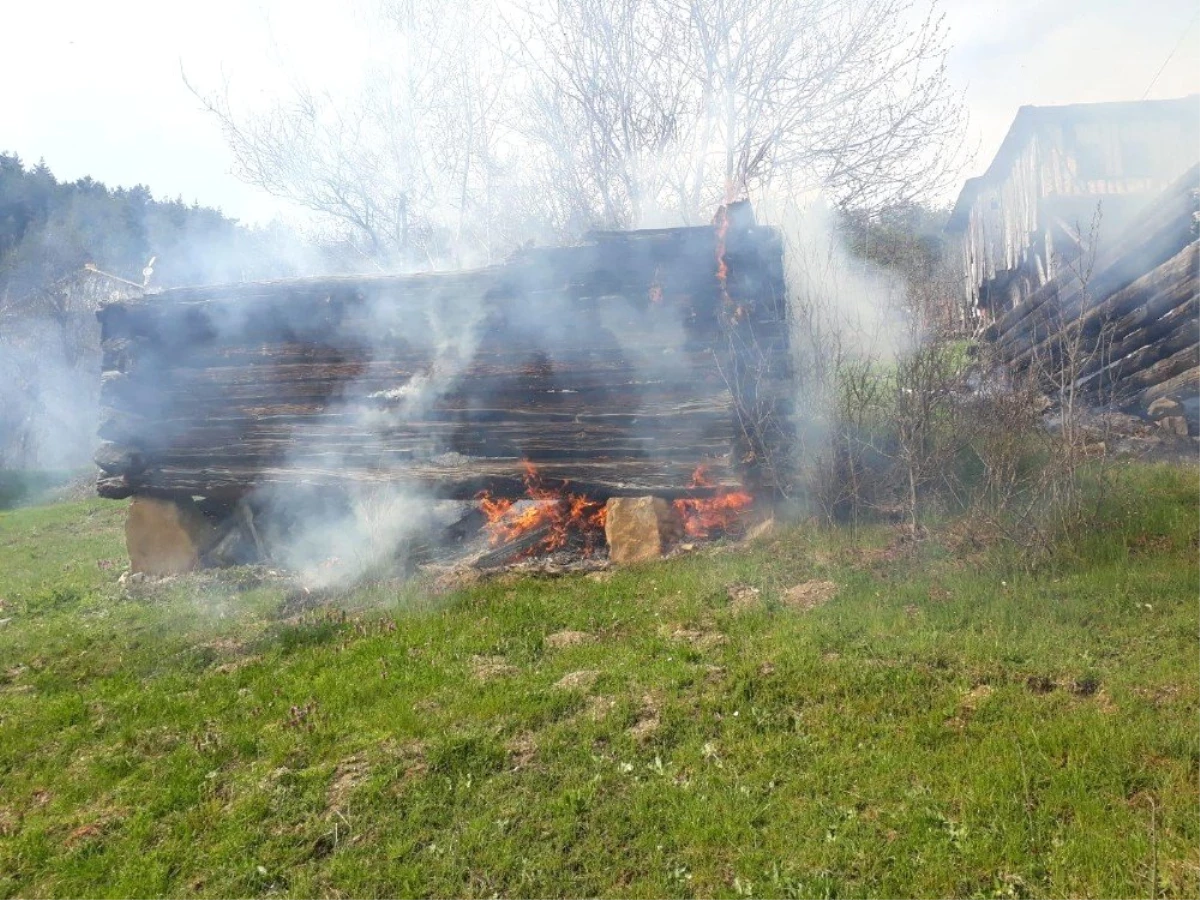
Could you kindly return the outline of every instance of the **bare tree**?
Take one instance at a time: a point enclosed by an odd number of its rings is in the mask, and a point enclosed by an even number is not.
[[[905,200],[931,190],[953,174],[964,109],[945,76],[946,35],[934,0],[525,0],[513,7],[472,0],[373,0],[378,30],[393,42],[387,64],[368,71],[356,96],[335,96],[314,85],[297,84],[287,99],[256,115],[240,109],[226,89],[202,97],[225,129],[243,178],[341,224],[366,256],[414,264],[490,257],[537,231],[567,238],[593,226],[707,222],[717,204],[768,189],[821,189],[839,206],[865,206]]]
[[[251,113],[237,107],[228,84],[214,93],[192,89],[220,121],[235,157],[237,172],[246,181],[335,221],[365,256],[391,264],[452,264],[488,258],[498,242],[492,228],[503,219],[497,182],[503,177],[501,121],[506,107],[505,55],[497,52],[493,37],[500,32],[488,4],[467,0],[383,0],[373,8],[373,23],[389,40],[382,62],[365,71],[358,94],[347,97],[301,82],[293,82],[290,95],[263,112]]]
[[[640,223],[648,207],[665,208],[685,222],[706,221],[718,204],[767,188],[821,189],[842,206],[904,202],[933,190],[955,175],[964,117],[961,100],[950,88],[945,73],[946,33],[934,1],[923,14],[914,0],[647,0],[547,2],[524,8],[526,27],[533,31],[523,63],[535,74],[526,132],[561,169],[558,189],[575,193],[573,205],[610,224]]]
[[[528,89],[522,99],[518,130],[527,139],[532,156],[543,162],[549,196],[559,207],[564,230],[577,232],[588,225],[629,226],[664,205],[670,166],[686,128],[696,119],[687,31],[679,20],[666,15],[659,0],[577,0],[526,4],[507,22],[522,49],[518,62],[528,75]]]

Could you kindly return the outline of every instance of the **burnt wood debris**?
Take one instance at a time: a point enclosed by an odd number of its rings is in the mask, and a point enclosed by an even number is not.
[[[467,500],[482,490],[515,497],[524,493],[525,461],[533,462],[545,483],[570,482],[571,490],[595,497],[697,494],[693,474],[703,466],[709,490],[743,486],[768,494],[783,487],[790,372],[780,235],[756,224],[748,204],[733,204],[712,226],[591,234],[581,246],[522,250],[504,264],[478,270],[397,276],[325,277],[166,290],[107,304],[100,311],[103,366],[99,494],[112,499],[138,495],[236,499],[263,485],[344,488],[375,483],[412,483],[437,496]]]

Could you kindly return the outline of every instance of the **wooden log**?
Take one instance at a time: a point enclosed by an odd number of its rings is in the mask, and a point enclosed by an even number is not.
[[[98,482],[99,495],[119,500],[134,494],[173,495],[238,498],[254,487],[316,487],[339,488],[380,484],[408,485],[437,497],[464,500],[473,498],[483,489],[496,496],[524,497],[526,468],[521,460],[475,459],[454,462],[425,461],[399,467],[373,470],[315,466],[231,467],[217,466],[149,467],[139,474],[103,475]],[[742,474],[729,456],[681,460],[609,460],[547,461],[538,465],[539,476],[546,485],[567,485],[571,491],[602,500],[615,496],[655,495],[670,498],[706,495],[745,486]],[[690,487],[696,464],[703,464],[711,485],[701,489]]]
[[[1197,325],[1200,321],[1200,296],[1193,290],[1191,296],[1183,303],[1160,318],[1112,342],[1107,342],[1107,335],[1103,335],[1100,341],[1093,341],[1093,357],[1085,362],[1079,369],[1077,377],[1081,379],[1101,370],[1111,363],[1120,361],[1162,339],[1167,339],[1183,325],[1190,325],[1195,335]]]
[[[1157,363],[1197,344],[1196,322],[1191,318],[1175,326],[1173,331],[1152,344],[1140,348],[1127,356],[1115,360],[1087,377],[1077,378],[1076,389],[1084,393],[1112,392],[1114,396],[1124,392],[1122,384]],[[1148,382],[1142,388],[1156,382]]]
[[[500,567],[509,563],[532,551],[549,537],[552,529],[550,525],[544,525],[525,532],[513,539],[483,554],[472,562],[473,567],[479,569],[486,569]]]
[[[1196,294],[1195,270],[1200,258],[1200,242],[1194,242],[1166,263],[1147,273],[1123,289],[1099,300],[1091,309],[1076,319],[1064,317],[1046,321],[1046,334],[1037,334],[1035,330],[1000,350],[1019,371],[1025,370],[1034,359],[1045,359],[1051,356],[1064,329],[1069,329],[1073,337],[1089,343],[1106,329],[1112,339],[1119,339],[1143,322],[1156,319]]]
[[[1188,345],[1168,355],[1161,356],[1154,362],[1129,374],[1111,385],[1111,393],[1118,402],[1124,403],[1133,398],[1143,395],[1148,388],[1169,380],[1190,370],[1200,364],[1200,345],[1193,339]]]
[[[156,459],[185,456],[223,456],[233,452],[246,457],[280,458],[296,448],[353,453],[360,450],[378,453],[418,453],[433,445],[477,455],[522,455],[534,459],[559,452],[565,455],[690,455],[713,446],[728,447],[737,425],[730,400],[718,398],[642,413],[577,413],[536,410],[432,410],[417,417],[389,417],[347,407],[333,412],[317,409],[284,412],[273,406],[266,414],[252,415],[236,409],[209,419],[185,416],[153,420],[112,410],[104,412],[102,436]]]
[[[1106,267],[1090,275],[1085,283],[1074,276],[1061,276],[1046,284],[1031,297],[1030,303],[1037,302],[1037,306],[1009,329],[998,336],[995,343],[998,352],[1005,356],[1015,356],[1022,344],[1037,344],[1060,329],[1063,323],[1077,320],[1095,299],[1107,297],[1127,287],[1147,272],[1169,261],[1191,242],[1190,217],[1186,221],[1177,222],[1166,232],[1120,246],[1125,252]]]
[[[1186,370],[1149,387],[1140,395],[1127,401],[1126,408],[1135,407],[1145,408],[1159,398],[1182,399],[1200,394],[1200,365]]]
[[[136,474],[144,471],[147,466],[147,461],[143,453],[137,448],[106,442],[102,442],[93,455],[93,459],[97,466],[107,473]]]
[[[589,246],[528,251],[503,266],[471,272],[365,278],[326,278],[165,291],[101,310],[103,434],[101,494],[149,493],[237,498],[258,484],[340,486],[401,480],[440,496],[466,497],[483,488],[510,496],[524,492],[522,459],[534,460],[548,480],[566,480],[599,498],[629,494],[678,495],[703,463],[717,486],[771,482],[748,471],[782,440],[779,435],[748,435],[746,410],[775,422],[790,414],[790,372],[780,238],[775,231],[740,224],[727,235],[728,295],[718,289],[715,233],[711,227],[599,240]],[[448,375],[439,336],[461,319],[482,335],[469,360],[455,360]],[[422,392],[423,377],[437,373],[437,389]],[[730,325],[734,303],[742,312]]]
[[[1198,206],[1196,185],[1200,182],[1200,166],[1193,166],[1140,213],[1114,240],[1109,251],[1093,265],[1093,272],[1102,277],[1097,292],[1110,293],[1125,286],[1119,283],[1125,273],[1130,274],[1129,282],[1145,271],[1169,259],[1173,252],[1162,255],[1171,244],[1178,243],[1175,253],[1190,241],[1193,218]],[[1021,321],[1029,317],[1048,301],[1054,300],[1061,286],[1061,276],[1039,288],[1029,299],[1008,312],[985,330],[984,339],[993,342],[1003,342],[1006,336],[1017,337],[1022,333],[1019,329]],[[1125,265],[1113,269],[1123,258]]]

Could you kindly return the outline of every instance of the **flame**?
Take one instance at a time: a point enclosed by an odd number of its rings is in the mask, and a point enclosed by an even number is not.
[[[649,301],[654,304],[660,303],[663,299],[664,294],[660,276],[660,270],[656,267],[648,295]]]
[[[726,259],[726,240],[729,227],[728,205],[723,205],[718,210],[714,224],[716,228],[716,247],[717,277],[720,296],[723,304],[727,306],[730,302],[728,291],[728,269]]]
[[[511,542],[527,532],[547,526],[549,530],[543,539],[521,555],[528,556],[552,552],[566,546],[576,534],[582,539],[584,555],[590,555],[602,544],[606,512],[603,502],[546,486],[532,462],[524,461],[526,498],[535,502],[520,510],[516,510],[517,501],[504,498],[494,498],[485,491],[476,497],[487,521],[484,527],[489,536],[489,544],[496,546]]]
[[[715,495],[705,498],[684,498],[676,500],[673,505],[683,521],[685,535],[695,538],[706,538],[713,534],[731,531],[746,510],[753,505],[753,496],[742,490],[720,489]],[[714,486],[703,465],[694,471],[689,488],[708,488]]]
[[[734,303],[729,293],[728,286],[727,241],[730,224],[729,208],[733,204],[735,195],[734,183],[727,179],[725,187],[725,202],[718,209],[713,221],[715,232],[715,254],[717,265],[716,275],[721,306],[730,323],[739,322],[746,318],[747,312],[746,307]]]

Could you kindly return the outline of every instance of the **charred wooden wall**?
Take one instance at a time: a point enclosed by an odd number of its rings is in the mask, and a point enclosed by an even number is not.
[[[1200,169],[1197,165],[1140,214],[1093,263],[1083,262],[1050,281],[984,331],[1001,358],[1018,372],[1036,371],[1049,387],[1062,388],[1069,380],[1078,397],[1142,413],[1158,398],[1181,401],[1194,434],[1198,428],[1197,397],[1200,385]]]
[[[523,460],[534,462],[544,480],[563,480],[598,497],[650,493],[670,496],[685,490],[701,464],[715,486],[747,485],[767,492],[782,486],[788,447],[789,361],[780,238],[774,230],[756,226],[743,209],[723,239],[713,227],[596,234],[584,246],[524,251],[505,265],[475,271],[388,277],[334,277],[168,290],[109,305],[100,311],[103,357],[99,493],[113,499],[138,494],[237,497],[263,485],[329,485],[412,481],[444,497],[467,497],[482,489],[511,494],[522,491]],[[728,279],[718,278],[718,245],[724,242]]]
[[[989,318],[1003,315],[1059,274],[1060,259],[1073,259],[1082,239],[1106,241],[1125,228],[1135,214],[1196,161],[1200,129],[1200,104],[1195,96],[1182,99],[1080,104],[1054,107],[1022,106],[985,175],[967,181],[957,201],[948,230],[960,234],[967,300]],[[1086,234],[1098,206],[1103,210],[1098,234]]]

